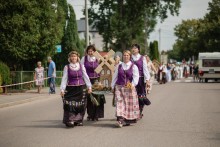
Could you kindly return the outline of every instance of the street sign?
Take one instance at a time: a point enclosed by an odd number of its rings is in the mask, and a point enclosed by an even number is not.
[[[57,48],[56,52],[58,53],[61,53],[62,52],[62,48],[61,45],[56,45],[56,50]]]

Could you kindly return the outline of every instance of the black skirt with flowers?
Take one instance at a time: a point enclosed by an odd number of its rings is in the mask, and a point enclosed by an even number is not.
[[[63,106],[64,112],[63,119],[63,123],[72,122],[82,122],[85,114],[86,106],[87,102],[86,95],[86,86],[84,85],[80,85],[82,86],[67,86],[66,88],[66,92],[63,99]]]

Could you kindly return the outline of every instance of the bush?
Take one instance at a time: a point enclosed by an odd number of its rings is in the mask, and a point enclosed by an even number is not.
[[[1,82],[2,82],[1,85],[4,84],[11,84],[12,81],[10,75],[10,70],[8,66],[2,62],[0,62],[0,68]]]

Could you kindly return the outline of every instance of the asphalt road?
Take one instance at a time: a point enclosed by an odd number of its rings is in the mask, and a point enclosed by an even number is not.
[[[69,129],[62,124],[62,102],[58,95],[51,95],[45,99],[41,99],[36,101],[32,101],[27,103],[4,108],[0,108],[0,147],[79,147],[145,147],[220,147],[220,83],[210,83],[172,82],[164,85],[154,85],[152,93],[149,96],[152,103],[149,107],[145,107],[143,119],[134,125],[121,128],[117,128],[114,126],[115,122],[115,114],[114,107],[111,106],[112,96],[109,93],[106,97],[107,102],[105,105],[105,118],[101,119],[97,122],[89,122],[85,120],[84,125]]]

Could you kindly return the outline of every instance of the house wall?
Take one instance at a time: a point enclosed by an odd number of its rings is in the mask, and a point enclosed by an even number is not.
[[[101,35],[97,32],[89,32],[90,43],[95,45],[96,49],[100,51],[103,51],[103,46],[104,46],[103,42],[103,38],[102,35]],[[85,32],[78,32],[79,37],[80,39],[84,39],[85,41]]]

